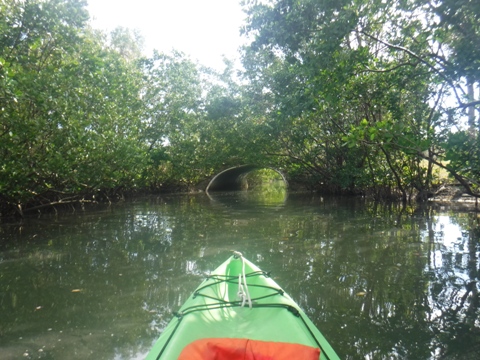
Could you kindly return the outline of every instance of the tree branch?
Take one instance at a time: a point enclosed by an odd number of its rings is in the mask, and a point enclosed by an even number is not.
[[[468,103],[459,103],[461,104],[457,107],[460,108],[466,108],[474,106],[476,107],[476,106],[480,105],[480,100],[475,100],[477,101],[473,101]]]
[[[405,62],[407,63],[402,63],[395,66],[391,68],[380,70],[367,68],[363,71],[365,72],[384,73],[390,72],[395,70],[401,67],[406,66],[410,66],[415,67],[419,64],[417,63]]]
[[[88,200],[81,199],[77,200],[72,200],[66,201],[58,200],[60,201],[51,202],[35,206],[25,209],[23,209],[23,213],[36,210],[47,207],[51,207],[52,206],[69,204],[76,203],[96,203],[96,201],[92,200]]]
[[[392,44],[364,31],[359,31],[366,36],[391,48],[402,51],[408,54],[418,60],[432,70],[448,83],[452,89],[459,104],[463,104],[462,100],[458,94],[455,86],[451,79],[450,79],[432,64],[420,56],[409,49],[399,45]]]

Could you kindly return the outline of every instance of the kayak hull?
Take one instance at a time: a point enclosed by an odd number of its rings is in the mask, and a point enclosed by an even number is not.
[[[339,359],[335,352],[321,333],[292,299],[277,283],[255,265],[240,255],[234,255],[222,264],[207,277],[187,300],[167,326],[147,356],[147,360],[168,359],[177,359],[186,346],[200,339],[218,339],[222,338],[241,339],[248,339],[256,341],[298,344],[320,349],[320,359],[335,360]]]

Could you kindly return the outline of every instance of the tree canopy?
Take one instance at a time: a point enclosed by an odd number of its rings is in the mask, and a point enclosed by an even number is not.
[[[434,180],[433,165],[444,168],[473,195],[477,195],[478,181],[475,171],[479,168],[477,152],[478,114],[478,71],[479,57],[477,53],[479,41],[478,5],[468,1],[347,1],[281,0],[277,1],[245,1],[248,19],[243,31],[253,41],[244,50],[244,62],[248,78],[257,85],[255,90],[271,102],[265,109],[279,145],[277,153],[289,161],[293,167],[303,162],[302,171],[308,170],[311,179],[336,188],[365,190],[365,184],[374,184],[369,190],[401,192],[404,200],[412,187],[422,194],[431,190]],[[470,109],[469,130],[461,125],[464,109]],[[458,141],[469,138],[469,144]]]
[[[254,0],[242,2],[247,18],[241,31],[248,41],[242,49],[242,70],[237,72],[227,59],[224,71],[209,70],[177,50],[168,54],[156,52],[150,58],[142,55],[143,39],[137,32],[122,27],[107,35],[91,28],[85,0],[5,0],[0,3],[0,120],[0,198],[2,213],[30,211],[54,204],[109,199],[124,191],[137,189],[176,190],[193,188],[226,167],[245,164],[275,167],[285,172],[292,183],[318,190],[406,199],[414,193],[420,201],[429,197],[440,182],[436,172],[442,168],[471,195],[479,196],[480,151],[479,137],[480,75],[480,4],[466,0],[352,1],[306,0]]]

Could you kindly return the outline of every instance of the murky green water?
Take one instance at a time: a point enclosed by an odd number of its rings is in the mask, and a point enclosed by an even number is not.
[[[232,250],[238,250],[262,268],[271,271],[275,279],[304,309],[343,359],[476,359],[480,353],[479,266],[480,245],[477,214],[469,212],[448,212],[437,207],[415,210],[369,204],[353,199],[325,199],[309,195],[255,196],[250,193],[221,194],[212,199],[204,195],[150,198],[107,208],[54,216],[31,217],[20,222],[0,225],[0,359],[142,359],[169,319],[208,272],[225,260]]]

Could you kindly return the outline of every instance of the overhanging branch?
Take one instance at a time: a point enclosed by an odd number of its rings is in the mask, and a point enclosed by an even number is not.
[[[416,59],[420,62],[424,64],[434,72],[440,76],[444,80],[445,80],[452,89],[455,95],[456,99],[460,106],[467,107],[473,105],[464,104],[461,99],[457,92],[457,88],[454,84],[452,80],[449,78],[441,71],[429,62],[419,55],[407,48],[399,45],[395,45],[390,43],[375,36],[364,31],[359,31],[364,35],[386,46],[406,53]]]

